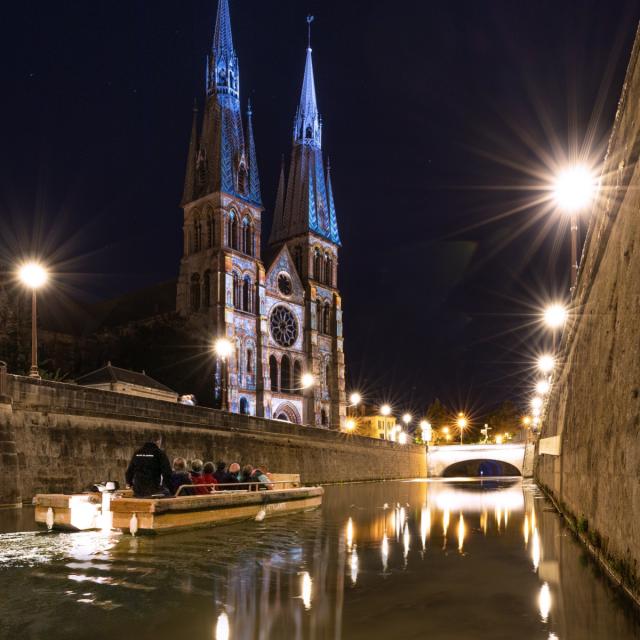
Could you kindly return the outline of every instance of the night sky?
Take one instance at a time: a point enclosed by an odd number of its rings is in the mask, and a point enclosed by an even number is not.
[[[434,397],[477,415],[507,397],[523,404],[531,383],[530,360],[547,340],[536,319],[539,304],[568,290],[568,225],[550,207],[535,205],[542,173],[572,149],[587,150],[597,165],[604,153],[640,13],[638,2],[460,0],[456,3],[364,0],[231,0],[233,36],[240,62],[242,101],[251,98],[266,217],[263,236],[268,234],[281,156],[290,152],[292,123],[302,80],[306,42],[305,15],[313,13],[313,48],[319,106],[324,122],[323,149],[331,158],[335,199],[343,244],[339,276],[344,308],[348,387],[361,389],[367,398],[421,411]],[[4,64],[0,154],[0,255],[9,264],[34,250],[55,265],[58,295],[93,300],[102,299],[176,277],[182,246],[180,203],[194,96],[202,103],[205,54],[212,40],[216,0],[94,2],[15,2],[4,7],[0,52]]]

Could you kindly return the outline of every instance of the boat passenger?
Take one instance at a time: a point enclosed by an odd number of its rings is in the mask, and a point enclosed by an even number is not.
[[[191,463],[191,471],[190,475],[192,484],[196,485],[200,485],[205,484],[203,477],[203,464],[202,460],[198,459],[194,459]],[[206,495],[210,492],[208,487],[202,486],[198,486],[193,488],[195,495]]]
[[[168,484],[172,495],[175,495],[180,487],[184,485],[191,485],[192,483],[191,478],[187,470],[186,460],[182,457],[176,457],[173,462],[173,471]],[[190,495],[194,495],[194,492],[192,488],[185,488],[180,492],[180,496]]]
[[[250,490],[251,486],[248,484],[251,480],[251,476],[253,472],[253,467],[248,464],[243,466],[241,471],[238,477],[240,483],[244,485],[242,488]]]
[[[252,486],[252,490],[258,490],[269,489],[273,488],[273,483],[265,473],[260,469],[256,467],[251,475],[250,481],[257,483]]]
[[[235,483],[240,483],[240,476],[241,468],[239,463],[235,462],[230,464],[228,470],[228,474],[230,482]]]
[[[216,484],[219,482],[215,476],[214,471],[215,468],[213,462],[206,462],[203,467],[202,478],[202,483],[210,485],[211,484]],[[215,489],[215,487],[207,487],[209,492],[213,492]]]
[[[214,473],[214,476],[219,484],[226,484],[228,481],[228,475],[226,471],[226,463],[223,461],[218,461],[216,464],[216,469]]]
[[[140,498],[149,497],[155,495],[170,495],[167,486],[172,474],[171,467],[166,453],[161,449],[162,443],[162,435],[158,435],[155,439],[147,442],[134,453],[125,474],[127,485],[133,488],[134,496]]]

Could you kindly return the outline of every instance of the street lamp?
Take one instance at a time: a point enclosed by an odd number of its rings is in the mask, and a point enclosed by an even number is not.
[[[432,427],[430,423],[426,420],[422,420],[420,423],[421,432],[422,434],[422,441],[428,444],[432,441],[433,433]]]
[[[388,416],[391,414],[392,410],[390,405],[386,404],[385,404],[380,407],[380,414],[383,416]]]
[[[405,428],[408,428],[409,425],[412,419],[412,418],[411,414],[407,413],[405,413],[402,417],[402,421],[404,422],[405,426]]]
[[[458,415],[457,424],[458,427],[460,431],[460,443],[462,446],[463,442],[463,434],[464,430],[468,425],[468,420],[461,411]]]
[[[21,266],[19,270],[19,278],[25,286],[31,289],[32,293],[32,316],[31,359],[31,368],[28,376],[35,378],[40,378],[37,361],[37,298],[36,293],[37,289],[45,285],[48,279],[48,274],[45,268],[40,264],[36,262],[29,262]]]
[[[345,427],[348,432],[352,432],[354,431],[356,427],[356,423],[354,419],[351,418],[346,420]]]
[[[555,330],[563,326],[567,319],[568,313],[566,307],[558,303],[554,303],[545,308],[543,314],[544,323],[550,328]]]
[[[575,288],[577,280],[578,264],[577,246],[578,242],[578,213],[589,205],[593,199],[596,189],[596,182],[591,171],[583,165],[573,165],[560,172],[556,177],[553,187],[554,200],[560,209],[570,215],[571,241],[571,287],[572,293]]]
[[[221,408],[224,412],[229,410],[228,393],[228,363],[227,361],[233,352],[233,344],[226,338],[218,338],[214,344],[214,350],[216,354],[220,359],[222,364],[221,380],[222,384],[221,395]]]
[[[352,407],[352,414],[357,416],[358,406],[362,400],[362,395],[358,392],[352,392],[349,397],[350,407]]]
[[[538,369],[543,373],[550,373],[553,369],[555,365],[555,359],[553,355],[547,354],[543,354],[538,358],[537,365]]]
[[[302,375],[301,380],[301,385],[303,389],[308,389],[315,385],[315,378],[312,374],[307,372]]]
[[[548,393],[550,389],[550,385],[549,381],[545,379],[541,379],[536,383],[536,387],[535,388],[537,393],[541,395]]]
[[[531,402],[531,406],[534,411],[539,411],[541,408],[543,404],[543,400],[540,396],[536,396],[532,398]]]

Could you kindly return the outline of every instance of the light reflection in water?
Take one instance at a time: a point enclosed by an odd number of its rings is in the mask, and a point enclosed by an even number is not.
[[[523,527],[523,533],[524,537],[525,549],[528,545],[529,537],[529,519],[527,514],[525,514],[524,522]]]
[[[403,545],[405,565],[406,566],[408,555],[410,548],[410,536],[409,529],[407,523],[404,527],[403,538]]]
[[[349,517],[346,529],[346,538],[347,548],[350,552],[353,544],[354,532],[353,518]]]
[[[312,580],[308,572],[302,572],[301,588],[302,592],[301,596],[305,609],[309,610],[311,608],[312,590]]]
[[[488,522],[488,513],[485,509],[481,514],[480,519],[480,525],[484,535],[486,536],[487,534]]]
[[[460,513],[458,525],[458,551],[461,552],[463,551],[464,542],[465,534],[465,527],[463,515],[464,514]]]
[[[218,617],[216,625],[215,634],[215,640],[230,640],[230,626],[228,616],[226,612],[222,612]]]
[[[532,536],[532,547],[531,556],[534,569],[537,571],[540,563],[541,553],[541,546],[540,539],[537,528],[534,528]]]
[[[389,548],[389,544],[388,539],[386,532],[385,532],[382,540],[381,551],[383,570],[383,572],[386,572],[388,567]]]
[[[349,562],[350,566],[350,574],[352,585],[356,585],[358,574],[358,560],[357,549],[358,548],[354,547],[351,553]]]
[[[422,507],[421,516],[420,527],[422,546],[423,550],[427,549],[426,548],[426,541],[430,534],[431,526],[431,513],[430,508],[425,505]]]
[[[446,538],[448,530],[450,519],[450,512],[448,508],[444,510],[443,519],[443,536]]]
[[[550,589],[548,583],[545,582],[542,586],[540,590],[538,601],[540,613],[541,618],[543,622],[547,622],[550,613],[551,607],[551,594]]]

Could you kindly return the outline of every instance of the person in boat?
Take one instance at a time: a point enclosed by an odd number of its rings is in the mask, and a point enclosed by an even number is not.
[[[226,470],[226,463],[223,461],[218,461],[216,464],[216,469],[214,473],[214,476],[218,484],[227,484],[229,475]]]
[[[250,482],[254,483],[251,487],[252,490],[267,490],[272,488],[273,484],[265,472],[258,468],[253,470],[253,471],[250,477]]]
[[[190,475],[192,484],[199,485],[210,484],[205,481],[203,474],[203,468],[204,466],[202,460],[198,459],[194,459],[191,463],[191,471]],[[192,487],[195,495],[206,495],[210,493],[210,488],[205,486]]]
[[[134,453],[125,474],[126,482],[128,486],[132,487],[135,497],[143,498],[161,494],[170,495],[167,486],[172,474],[172,470],[167,455],[162,449],[162,436],[158,435],[154,441],[148,441]]]
[[[216,477],[214,472],[215,468],[213,462],[206,462],[203,467],[202,478],[202,484],[218,484],[218,481]],[[215,489],[215,487],[208,487],[208,492],[213,492]]]
[[[240,488],[251,489],[250,485],[246,484],[251,481],[251,476],[253,472],[253,467],[248,464],[243,466],[241,471],[239,474],[238,479],[240,484],[245,485]]]
[[[169,483],[169,489],[172,495],[175,495],[182,485],[192,485],[191,477],[187,471],[187,465],[186,460],[182,457],[176,457],[173,462],[173,471]],[[190,495],[194,495],[193,489],[187,487],[180,492],[180,496]]]
[[[236,484],[240,482],[241,468],[239,463],[235,462],[229,465],[228,472],[229,482]]]

